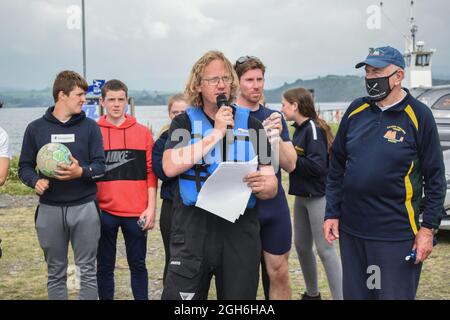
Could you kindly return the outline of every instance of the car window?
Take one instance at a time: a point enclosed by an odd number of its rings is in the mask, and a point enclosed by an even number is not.
[[[450,94],[449,94],[442,96],[432,107],[432,109],[441,110],[450,110]]]

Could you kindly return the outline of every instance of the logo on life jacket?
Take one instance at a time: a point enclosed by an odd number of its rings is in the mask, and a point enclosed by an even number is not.
[[[189,293],[183,292],[179,292],[180,296],[182,300],[192,300],[195,294],[196,293]]]

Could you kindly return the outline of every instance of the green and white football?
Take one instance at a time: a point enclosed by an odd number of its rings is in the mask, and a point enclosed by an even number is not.
[[[64,145],[60,143],[49,143],[40,148],[36,159],[37,165],[37,169],[43,174],[48,177],[54,177],[55,172],[58,168],[58,164],[72,165],[72,161],[68,158],[71,154],[70,150]]]

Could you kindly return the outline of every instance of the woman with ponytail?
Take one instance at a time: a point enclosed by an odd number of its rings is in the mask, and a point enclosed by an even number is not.
[[[292,141],[297,153],[296,169],[290,173],[289,186],[289,194],[295,195],[294,212],[294,233],[295,245],[306,286],[306,291],[301,298],[305,300],[320,300],[321,296],[318,287],[316,258],[313,249],[314,244],[325,269],[333,299],[342,299],[342,270],[341,263],[334,246],[330,246],[325,239],[322,232],[326,204],[325,195],[325,186],[330,148],[333,141],[333,136],[330,128],[324,120],[320,119],[316,112],[312,95],[308,90],[301,88],[295,88],[284,92],[282,99],[282,112],[288,121],[294,121],[295,130]]]

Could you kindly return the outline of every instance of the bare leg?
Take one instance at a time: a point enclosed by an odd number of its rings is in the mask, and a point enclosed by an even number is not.
[[[270,300],[291,300],[291,292],[289,276],[289,268],[288,264],[289,252],[281,255],[274,255],[264,251],[264,257],[266,265],[267,271],[270,281],[270,290],[269,292]]]

